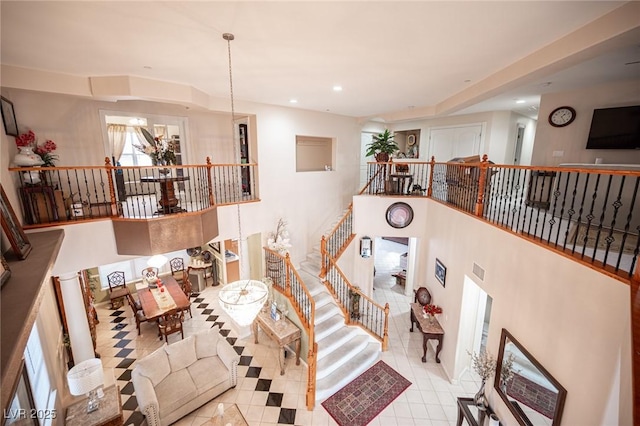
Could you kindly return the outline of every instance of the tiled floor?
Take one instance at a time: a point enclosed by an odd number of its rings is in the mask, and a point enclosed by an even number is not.
[[[186,336],[219,323],[223,333],[241,356],[238,385],[181,420],[175,425],[200,425],[212,416],[219,402],[237,404],[250,425],[294,424],[299,425],[336,425],[319,402],[313,411],[308,411],[305,404],[306,368],[304,363],[297,367],[290,357],[286,359],[285,375],[280,376],[277,358],[277,346],[267,338],[261,338],[259,344],[254,344],[252,338],[238,339],[229,325],[228,318],[218,305],[217,292],[220,287],[208,287],[192,301],[193,318],[187,318],[184,324]],[[374,298],[380,303],[390,303],[389,339],[389,350],[381,354],[381,359],[408,379],[413,384],[372,421],[370,425],[454,425],[457,417],[456,397],[473,395],[479,387],[478,381],[470,376],[463,378],[458,385],[450,385],[439,363],[435,363],[433,350],[428,351],[426,364],[421,362],[422,340],[420,333],[409,333],[409,298],[403,295],[403,289],[395,289],[395,280],[383,281],[385,274],[377,271]],[[142,323],[142,336],[137,336],[135,324],[128,305],[114,311],[106,305],[98,307],[99,320],[97,346],[105,368],[106,385],[116,382],[120,387],[126,425],[147,425],[143,415],[139,412],[130,375],[136,360],[150,353],[162,345],[157,336],[157,327],[152,323]],[[178,340],[180,335],[171,335],[169,343]]]

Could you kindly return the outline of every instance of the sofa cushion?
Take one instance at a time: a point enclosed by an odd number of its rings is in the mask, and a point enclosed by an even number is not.
[[[195,335],[196,343],[195,341],[196,350],[196,354],[198,359],[215,356],[217,355],[217,344],[220,337],[220,327],[215,327],[208,330],[200,332]]]
[[[155,387],[155,391],[160,409],[160,419],[185,405],[197,396],[198,392],[194,383],[187,369],[181,369],[168,375],[166,378]]]
[[[165,346],[164,348],[168,356],[171,372],[176,372],[189,366],[197,360],[195,348],[195,340],[194,336],[190,336],[182,340]]]
[[[168,357],[163,346],[150,354],[138,360],[135,367],[140,375],[147,377],[152,383],[154,387],[163,380],[171,373],[171,369]]]
[[[196,362],[188,367],[187,369],[199,393],[203,393],[225,381],[230,379],[230,373],[229,371],[222,362],[218,356],[201,358]]]

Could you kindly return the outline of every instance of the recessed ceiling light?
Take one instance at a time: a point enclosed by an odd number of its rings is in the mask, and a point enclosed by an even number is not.
[[[343,90],[342,86],[338,85],[334,85],[336,86],[333,86],[333,91],[339,92]]]
[[[143,66],[144,69],[148,69],[150,70],[153,68],[150,66]]]
[[[469,83],[472,81],[469,79],[464,80],[465,83]]]
[[[289,102],[294,104],[298,102],[297,99],[290,99]]]
[[[526,101],[522,99],[517,99],[515,102],[518,104],[524,104]]]

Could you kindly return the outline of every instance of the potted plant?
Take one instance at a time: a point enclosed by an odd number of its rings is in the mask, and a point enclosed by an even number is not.
[[[394,135],[386,128],[384,132],[373,136],[371,143],[366,146],[367,149],[366,156],[370,156],[374,155],[377,162],[384,162],[388,161],[390,155],[399,150],[398,144],[394,141]]]

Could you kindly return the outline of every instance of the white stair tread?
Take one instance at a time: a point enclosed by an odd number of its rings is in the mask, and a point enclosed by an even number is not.
[[[330,317],[334,315],[338,315],[342,316],[342,311],[335,304],[331,303],[326,303],[319,307],[316,303],[315,319],[315,323],[318,324],[324,321]]]
[[[347,360],[338,368],[328,376],[316,381],[316,400],[320,401],[325,399],[341,389],[356,378],[363,372],[372,366],[378,360],[380,353],[380,345],[376,343],[369,343],[367,347],[356,356]]]
[[[316,323],[315,330],[316,342],[320,342],[321,340],[337,330],[345,326],[344,322],[344,318],[336,315],[329,318],[320,323]]]
[[[337,348],[360,335],[362,332],[354,327],[349,327],[343,324],[343,327],[326,336],[322,339],[316,339],[318,346],[318,352],[317,359],[319,360],[327,356]]]
[[[323,358],[317,361],[317,371],[316,376],[318,380],[325,377],[337,369],[345,359],[349,359],[356,356],[361,351],[371,342],[368,336],[360,335],[340,346]]]

